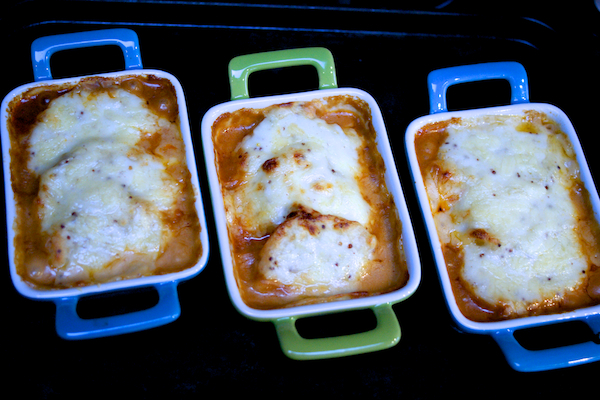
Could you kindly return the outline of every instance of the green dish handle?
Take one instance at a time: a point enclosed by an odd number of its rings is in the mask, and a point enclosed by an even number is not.
[[[390,303],[385,303],[371,307],[376,317],[377,326],[372,330],[355,334],[326,338],[308,339],[301,337],[296,328],[295,323],[298,317],[284,317],[273,321],[275,326],[282,350],[290,358],[300,360],[322,359],[354,355],[386,349],[395,345],[399,342],[401,334],[399,323]]]
[[[333,57],[331,53],[328,49],[320,47],[313,47],[309,48],[305,48],[281,50],[238,56],[232,59],[229,64],[229,77],[231,92],[231,100],[249,99],[248,81],[249,75],[254,72],[264,70],[287,67],[305,65],[312,65],[317,69],[319,80],[319,89],[337,88],[337,82]]]

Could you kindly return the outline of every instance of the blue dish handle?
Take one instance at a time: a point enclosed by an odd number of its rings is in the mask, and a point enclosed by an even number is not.
[[[528,79],[525,69],[519,62],[496,62],[476,64],[445,68],[432,71],[428,76],[428,85],[430,105],[430,114],[444,112],[448,112],[447,107],[446,94],[448,87],[455,84],[478,81],[496,79],[504,79],[508,81],[511,87],[511,104],[524,103],[529,103],[529,98]]]
[[[118,45],[122,50],[124,57],[126,70],[137,69],[142,69],[142,64],[138,38],[136,33],[129,29],[117,28],[111,29],[64,34],[42,37],[34,40],[31,46],[31,54],[34,76],[35,81],[40,81],[53,79],[50,68],[50,57],[57,51],[79,48],[106,45]]]
[[[177,319],[180,314],[180,305],[177,292],[177,282],[173,281],[158,284],[154,286],[158,293],[159,297],[158,303],[149,309],[114,316],[91,319],[83,319],[79,317],[76,308],[80,297],[68,297],[55,299],[56,309],[56,329],[59,336],[68,340],[89,339],[135,332],[167,324]]]
[[[514,335],[515,329],[503,329],[490,334],[501,348],[509,364],[517,371],[528,372],[541,371],[568,367],[588,363],[600,360],[600,344],[594,341],[590,341],[561,347],[542,350],[527,350],[515,339]],[[600,339],[600,315],[593,315],[580,319],[588,324],[596,336]]]

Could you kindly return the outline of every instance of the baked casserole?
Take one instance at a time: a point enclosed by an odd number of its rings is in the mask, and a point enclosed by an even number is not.
[[[235,279],[243,301],[251,308],[265,310],[368,296],[390,292],[404,286],[408,279],[401,234],[402,228],[394,200],[388,191],[384,178],[385,166],[376,146],[376,133],[373,127],[369,105],[362,99],[349,95],[336,95],[312,100],[270,105],[263,108],[243,108],[222,114],[213,121],[211,133],[215,156],[215,165],[223,199]]]
[[[591,205],[588,192],[580,177],[580,169],[572,143],[556,121],[544,112],[529,110],[521,114],[456,117],[423,125],[416,133],[414,146],[455,299],[462,314],[472,321],[485,322],[505,320],[528,316],[560,313],[600,303],[600,228]]]
[[[10,139],[10,174],[16,209],[14,246],[16,271],[27,284],[36,289],[57,289],[86,286],[140,277],[181,271],[196,265],[203,251],[200,241],[200,224],[195,206],[196,194],[192,185],[180,128],[178,98],[170,80],[149,74],[83,78],[75,83],[58,83],[35,86],[20,94],[9,103],[7,126]]]

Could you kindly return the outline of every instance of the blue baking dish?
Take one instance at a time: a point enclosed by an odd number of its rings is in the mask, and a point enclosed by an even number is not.
[[[465,317],[458,308],[453,292],[442,250],[416,154],[415,137],[418,131],[427,124],[440,122],[459,117],[465,118],[487,115],[520,115],[528,110],[543,112],[556,121],[571,142],[580,168],[580,176],[588,191],[596,220],[600,211],[600,200],[580,143],[572,124],[564,112],[552,105],[540,103],[530,103],[527,73],[523,66],[516,62],[495,62],[453,67],[436,70],[429,74],[428,79],[430,114],[416,119],[407,127],[405,141],[406,149],[414,184],[436,264],[438,274],[449,310],[458,327],[465,332],[490,335],[500,347],[511,367],[519,371],[539,371],[567,367],[600,360],[600,345],[598,340],[593,339],[586,342],[559,347],[539,350],[528,350],[515,337],[515,332],[524,329],[562,323],[569,321],[580,321],[587,325],[597,339],[600,332],[600,305],[592,306],[558,314],[531,316],[496,322],[475,322]],[[511,105],[448,112],[446,92],[451,85],[492,79],[503,79],[509,82],[511,89]]]
[[[59,336],[65,339],[87,339],[129,333],[164,325],[177,319],[181,312],[177,288],[178,283],[191,278],[200,273],[207,263],[209,246],[204,212],[202,202],[183,89],[175,77],[162,71],[143,69],[137,33],[128,29],[108,29],[51,36],[39,38],[32,43],[31,54],[35,81],[17,88],[10,92],[4,99],[2,105],[2,144],[5,185],[9,264],[13,284],[20,294],[30,299],[53,301],[56,305],[56,330]],[[75,288],[48,290],[40,290],[27,285],[17,273],[14,260],[15,255],[13,221],[15,217],[15,200],[11,185],[10,158],[10,141],[7,130],[8,112],[7,107],[12,99],[31,88],[45,85],[71,83],[76,83],[87,76],[62,79],[53,79],[50,67],[50,57],[58,51],[103,45],[115,45],[121,48],[125,61],[125,70],[116,72],[96,75],[93,76],[110,78],[126,75],[151,75],[170,80],[175,89],[178,102],[181,134],[185,145],[187,162],[195,195],[195,207],[200,221],[202,253],[196,265],[182,271],[162,275],[142,277]],[[96,318],[82,318],[78,315],[77,308],[79,300],[86,296],[132,290],[144,287],[154,288],[158,294],[158,303],[150,308],[118,315]]]

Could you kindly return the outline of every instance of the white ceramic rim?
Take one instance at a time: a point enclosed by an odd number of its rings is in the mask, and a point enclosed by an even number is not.
[[[379,304],[400,302],[412,295],[419,285],[421,277],[421,270],[415,236],[400,182],[380,108],[369,94],[359,89],[343,88],[314,90],[307,92],[230,101],[213,107],[206,113],[201,123],[202,139],[219,243],[228,292],[233,303],[240,313],[252,319],[261,320],[272,320],[285,317],[304,316],[372,307]],[[377,133],[378,149],[386,164],[386,182],[396,204],[403,229],[404,247],[406,255],[409,279],[406,285],[392,292],[376,296],[272,310],[260,310],[249,307],[243,301],[240,295],[234,274],[221,188],[216,172],[214,150],[211,134],[212,123],[222,114],[244,108],[263,108],[271,105],[295,101],[304,101],[336,95],[349,95],[357,97],[367,102],[371,109],[373,125]]]
[[[117,72],[35,82],[20,86],[11,91],[3,100],[0,116],[2,122],[1,129],[1,138],[5,189],[7,232],[8,251],[10,272],[13,283],[18,292],[26,297],[39,300],[47,300],[107,292],[188,279],[199,273],[207,264],[209,252],[209,245],[206,221],[200,188],[184,92],[182,86],[174,76],[164,71],[147,69],[127,70]],[[10,141],[7,128],[8,112],[8,105],[13,99],[31,88],[35,87],[68,83],[76,83],[88,77],[103,77],[112,78],[130,75],[135,76],[152,75],[169,80],[175,88],[179,108],[180,128],[186,151],[186,157],[196,198],[195,205],[201,228],[200,238],[202,247],[202,255],[195,265],[183,271],[160,275],[137,278],[76,288],[49,290],[38,290],[27,285],[17,273],[14,261],[14,230],[15,206],[14,193],[12,189],[10,173]]]
[[[490,333],[505,329],[512,329],[550,324],[555,322],[581,318],[600,313],[600,305],[583,308],[569,312],[559,314],[525,317],[505,321],[493,322],[476,322],[468,319],[460,312],[453,293],[441,248],[441,244],[439,239],[416,155],[414,144],[415,135],[420,128],[430,123],[442,121],[455,117],[469,118],[485,115],[522,115],[524,111],[533,110],[545,113],[557,122],[571,141],[580,165],[581,178],[590,194],[590,200],[597,220],[600,212],[600,200],[581,145],[573,126],[568,117],[563,111],[553,105],[540,103],[524,103],[504,106],[430,114],[416,119],[407,127],[405,139],[406,151],[417,196],[427,230],[439,277],[441,282],[447,305],[454,319],[463,330],[475,333]]]

